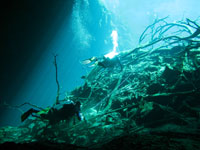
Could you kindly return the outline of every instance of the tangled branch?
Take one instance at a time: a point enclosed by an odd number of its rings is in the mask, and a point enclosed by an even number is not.
[[[137,53],[139,50],[147,48],[151,46],[156,46],[157,44],[157,48],[151,50],[151,52],[156,50],[160,48],[161,47],[169,47],[167,46],[173,47],[173,45],[178,45],[188,43],[188,45],[191,45],[191,43],[196,46],[195,47],[199,46],[199,41],[195,41],[194,38],[199,39],[200,31],[200,27],[196,22],[189,19],[186,19],[186,22],[168,23],[167,23],[166,19],[169,17],[165,17],[165,18],[158,19],[157,18],[153,24],[148,26],[141,35],[139,40],[140,46],[131,50],[130,51],[130,52],[123,56],[121,57],[124,58],[133,53]],[[142,45],[142,42],[148,37],[146,36],[151,36],[151,37],[148,43]],[[189,35],[185,37],[180,37],[185,34],[189,34]],[[194,31],[192,32],[190,28],[191,28],[196,31]]]

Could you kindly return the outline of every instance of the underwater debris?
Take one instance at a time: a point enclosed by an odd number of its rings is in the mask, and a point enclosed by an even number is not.
[[[200,149],[200,143],[199,145],[200,135],[200,77],[199,65],[200,47],[199,27],[195,22],[188,19],[184,22],[168,23],[165,18],[157,20],[144,31],[140,38],[140,46],[131,50],[123,51],[117,55],[123,68],[119,69],[117,60],[111,68],[98,65],[94,66],[93,70],[89,74],[84,76],[85,84],[71,91],[70,96],[72,100],[79,100],[83,105],[82,110],[85,120],[74,124],[68,124],[64,121],[45,129],[43,120],[31,121],[29,120],[25,121],[25,125],[17,128],[3,128],[0,130],[1,134],[1,143],[8,141],[16,141],[20,142],[29,141],[52,141],[56,143],[67,143],[94,149],[99,147],[109,149],[107,143],[112,147],[124,143],[137,149],[136,144],[141,144],[144,148],[153,143],[155,149],[163,144],[170,149],[179,149],[185,146],[185,142],[190,141],[192,149]],[[93,59],[84,62],[84,64],[91,63]],[[17,133],[14,138],[11,134]],[[183,32],[187,36],[182,37]],[[146,39],[148,43],[144,44]]]

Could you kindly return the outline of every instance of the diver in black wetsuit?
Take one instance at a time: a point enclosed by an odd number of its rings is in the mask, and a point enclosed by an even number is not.
[[[94,63],[90,66],[94,66],[96,65],[100,66],[104,68],[111,68],[117,65],[117,63],[120,67],[122,71],[123,67],[120,60],[118,56],[116,56],[112,58],[107,57],[103,56],[102,58],[93,57],[89,59],[83,61],[82,64],[89,64]]]
[[[123,67],[118,56],[115,56],[115,57],[111,59],[112,58],[106,57],[104,56],[99,62],[98,60],[98,65],[104,67],[102,68],[107,68],[111,67],[111,68],[118,64],[120,67],[122,71]]]
[[[22,122],[28,118],[31,115],[38,118],[49,120],[49,124],[55,124],[61,121],[62,120],[68,120],[75,115],[76,115],[79,121],[83,120],[83,117],[80,111],[81,107],[81,103],[79,101],[75,103],[71,101],[63,101],[48,109],[47,111],[43,112],[32,108],[28,110],[28,111],[23,114],[22,113],[21,120]]]

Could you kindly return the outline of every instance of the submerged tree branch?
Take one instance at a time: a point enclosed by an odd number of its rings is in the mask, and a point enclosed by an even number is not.
[[[60,87],[58,79],[58,70],[56,58],[58,55],[54,55],[54,63],[56,71],[56,76],[57,90],[56,103],[57,105],[59,102],[60,88]]]
[[[44,108],[38,106],[30,103],[28,102],[24,102],[23,104],[17,105],[13,105],[7,104],[5,101],[3,105],[4,106],[8,108],[15,109],[16,109],[20,111],[22,114],[23,112],[22,108],[21,110],[20,108],[25,105],[28,105],[36,108],[42,110],[44,110]]]

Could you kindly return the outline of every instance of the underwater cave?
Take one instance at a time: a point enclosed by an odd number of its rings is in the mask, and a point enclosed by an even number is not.
[[[60,150],[65,149],[74,150],[89,149],[93,150],[138,149],[167,149],[200,150],[200,144],[200,15],[198,11],[199,2],[195,0],[183,0],[167,1],[151,0],[147,2],[126,0],[90,0],[30,1],[21,0],[16,2],[8,2],[2,5],[0,10],[2,15],[1,44],[0,62],[1,66],[0,101],[1,116],[0,129],[0,149],[53,149]]]

